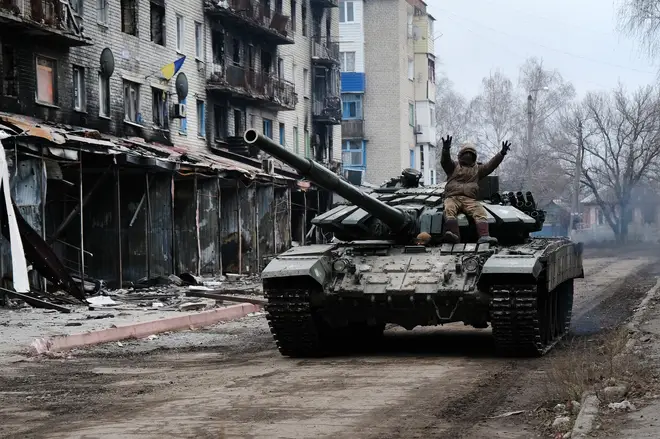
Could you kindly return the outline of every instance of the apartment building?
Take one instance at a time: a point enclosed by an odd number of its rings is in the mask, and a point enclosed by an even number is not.
[[[383,0],[376,2],[357,0],[340,0],[339,19],[341,74],[341,88],[343,108],[342,135],[342,156],[345,176],[355,183],[365,181],[376,184],[398,175],[403,168],[410,167],[423,171],[423,184],[436,183],[435,118],[435,65],[433,29],[434,18],[426,12],[426,4],[420,0]]]

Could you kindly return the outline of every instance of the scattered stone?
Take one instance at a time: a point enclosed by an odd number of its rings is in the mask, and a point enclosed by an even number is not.
[[[621,402],[616,402],[608,404],[608,407],[613,410],[618,411],[635,411],[635,406],[627,400],[625,400]]]
[[[650,335],[645,335],[640,338],[640,341],[645,342],[650,342],[652,340],[652,336]]]
[[[180,286],[184,285],[184,281],[179,277],[173,274],[172,274],[168,276],[168,279],[175,285]]]
[[[607,403],[616,402],[623,400],[628,390],[626,386],[622,385],[618,385],[616,386],[612,386],[604,388],[601,392],[600,399]]]
[[[580,402],[574,400],[570,402],[570,413],[574,415],[577,415],[580,411],[581,406]]]
[[[184,312],[189,311],[201,310],[206,308],[208,304],[207,302],[189,302],[178,305],[179,310]]]
[[[566,412],[566,405],[564,404],[557,404],[554,408],[554,412],[560,414],[562,414]]]
[[[158,337],[158,336],[154,334],[147,336],[147,340],[151,341],[157,339]]]
[[[234,282],[237,281],[241,280],[246,276],[232,273],[226,273],[225,275],[228,281]]]
[[[564,433],[562,437],[562,439],[570,439],[572,436],[572,432],[569,431],[569,432]]]
[[[558,430],[563,430],[569,426],[571,421],[570,417],[566,416],[560,416],[562,417],[557,417],[552,424],[552,427]]]
[[[165,305],[161,302],[153,302],[151,306],[153,308],[159,308],[164,306]]]

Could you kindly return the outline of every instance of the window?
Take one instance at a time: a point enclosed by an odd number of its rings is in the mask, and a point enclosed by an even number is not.
[[[52,105],[56,105],[56,61],[38,56],[36,57],[37,77],[37,88],[36,99],[38,102]]]
[[[75,14],[79,16],[83,16],[83,0],[70,0],[69,4],[70,4],[71,8]]]
[[[184,22],[182,16],[176,15],[176,49],[179,53],[183,51],[184,43]]]
[[[283,79],[284,79],[284,61],[282,58],[278,58],[278,78]]]
[[[430,185],[434,185],[437,184],[436,181],[436,172],[434,169],[430,169]]]
[[[414,80],[414,62],[413,58],[408,57],[408,79],[412,81]]]
[[[428,74],[429,82],[436,84],[435,83],[435,79],[436,81],[435,74],[435,64],[434,60],[430,59],[428,61]]]
[[[136,123],[141,122],[139,116],[140,101],[139,96],[140,88],[139,84],[128,81],[124,81],[124,120],[129,122]]]
[[[244,125],[244,118],[243,113],[244,112],[239,109],[234,109],[234,136],[237,137],[242,137],[244,133],[245,130]]]
[[[121,6],[121,31],[130,35],[137,36],[138,29],[137,24],[138,20],[137,19],[137,0],[121,0],[120,6]]]
[[[99,116],[104,117],[110,117],[110,82],[108,77],[104,77],[103,75],[99,73]]]
[[[187,135],[187,118],[182,118],[178,120],[180,120],[179,133],[182,135]],[[179,102],[182,106],[187,104],[187,99],[184,99]]]
[[[433,126],[436,124],[435,115],[435,110],[433,106],[431,106],[430,109],[430,125]]]
[[[303,36],[307,36],[307,8],[304,2],[302,5],[302,12],[301,16],[302,20],[302,34]]]
[[[309,79],[309,73],[308,69],[303,69],[303,76],[304,92],[304,96],[307,97],[308,97],[309,91],[309,83],[308,85]]]
[[[74,102],[74,109],[82,112],[85,108],[85,72],[83,67],[75,66],[73,68],[73,80]]]
[[[291,0],[291,30],[295,32],[296,31],[297,11],[297,4],[295,0]]]
[[[162,129],[169,129],[168,100],[168,93],[165,91],[159,88],[152,87],[152,110],[154,127],[155,126]]]
[[[350,52],[340,52],[341,70],[343,72],[355,72],[355,58],[356,52],[352,51]]]
[[[294,152],[295,154],[299,154],[299,144],[298,127],[293,127],[293,134]]]
[[[292,65],[292,74],[291,81],[294,85],[295,87],[296,80],[297,66],[294,62]]]
[[[201,100],[197,100],[196,104],[197,118],[197,132],[199,137],[206,137],[205,114],[205,103]]]
[[[304,131],[305,152],[305,157],[310,157],[311,155],[311,147],[310,143],[311,141],[308,128],[305,128]]]
[[[434,28],[434,21],[429,15],[429,27],[428,25],[429,33],[429,37],[432,39],[434,39],[434,33],[435,35]]]
[[[407,21],[407,30],[408,38],[412,38],[413,36],[413,14],[411,9],[408,10]]]
[[[263,118],[263,134],[268,137],[272,139],[273,137],[272,124],[272,120]]]
[[[7,45],[2,45],[2,77],[0,77],[2,85],[2,95],[16,97],[18,96],[18,81],[17,68],[14,48]]]
[[[416,150],[412,149],[410,151],[410,167],[414,169],[415,167],[415,151]]]
[[[203,58],[202,47],[203,38],[202,31],[202,24],[198,22],[195,22],[195,42],[196,58],[201,59]]]
[[[348,1],[340,0],[339,5],[339,21],[343,23],[344,22],[354,22],[354,1]]]
[[[152,0],[150,4],[150,23],[151,41],[159,45],[164,46],[165,44],[165,9],[164,4],[159,1]]]
[[[285,128],[285,124],[283,123],[279,123],[279,130],[280,144],[284,146],[286,146]]]
[[[362,94],[343,94],[342,97],[343,110],[342,119],[362,119]]]
[[[256,125],[256,119],[254,114],[251,114],[250,117],[250,128],[254,129]]]
[[[363,167],[365,166],[363,142],[362,140],[351,140],[344,142],[342,150],[342,161],[344,166],[350,166]]]
[[[415,108],[413,103],[409,103],[409,124],[410,126],[414,126],[415,124]]]
[[[106,25],[108,21],[108,0],[97,0],[97,21],[98,23]]]
[[[215,141],[220,141],[225,140],[228,132],[227,115],[227,111],[226,107],[218,105],[213,106],[214,126],[214,137]]]

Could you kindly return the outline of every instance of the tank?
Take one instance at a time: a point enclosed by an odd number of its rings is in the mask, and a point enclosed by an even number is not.
[[[314,161],[298,156],[253,130],[247,130],[244,136],[245,141],[296,169],[301,176],[348,201],[315,217],[311,223],[334,236],[330,243],[294,247],[275,257],[262,272],[266,314],[274,339],[281,354],[291,357],[311,357],[331,354],[344,343],[371,343],[381,336],[387,324],[394,324],[410,330],[418,326],[441,325],[458,322],[477,328],[490,328],[498,352],[503,355],[542,356],[569,332],[573,301],[574,279],[583,277],[582,245],[564,237],[538,238],[529,235],[542,229],[546,213],[538,208],[531,192],[500,192],[498,178],[492,175],[481,181],[479,200],[487,211],[490,234],[498,240],[497,244],[477,244],[476,228],[471,218],[459,215],[461,238],[460,244],[443,243],[444,224],[443,207],[444,183],[427,187],[419,184],[421,174],[413,169],[405,169],[402,174],[367,194]]]

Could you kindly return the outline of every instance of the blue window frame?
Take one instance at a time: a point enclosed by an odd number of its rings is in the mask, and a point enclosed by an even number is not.
[[[205,105],[204,101],[198,100],[197,103],[197,118],[198,132],[198,136],[202,137],[206,137],[205,118]]]
[[[286,146],[285,137],[285,125],[284,123],[280,123],[279,126],[279,132],[280,144],[284,146],[285,144]]]
[[[268,137],[272,139],[273,137],[272,124],[272,120],[268,119],[263,119],[263,134]]]
[[[187,118],[181,118],[180,120],[179,133],[183,135],[187,135]],[[188,100],[184,99],[179,104],[186,105],[187,101]]]
[[[411,168],[415,168],[415,151],[416,150],[412,149],[410,151],[410,166]]]
[[[343,143],[342,148],[342,163],[345,168],[366,168],[366,155],[365,140],[348,140]]]
[[[343,109],[343,113],[342,117],[344,120],[357,119],[363,119],[362,110],[362,94],[343,94],[342,97]]]

